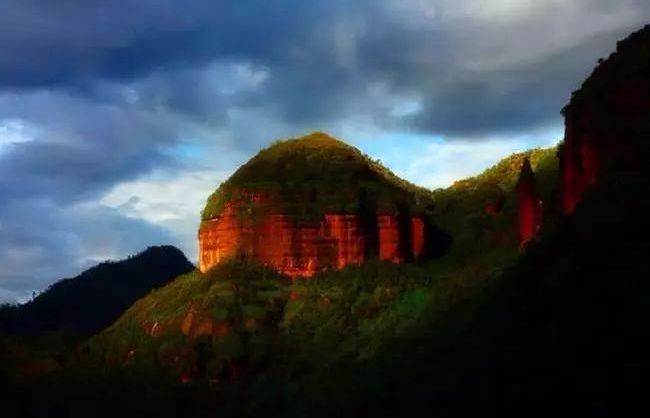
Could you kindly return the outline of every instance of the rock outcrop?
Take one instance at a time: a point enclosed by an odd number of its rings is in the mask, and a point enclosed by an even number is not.
[[[238,220],[230,209],[220,217],[203,223],[199,234],[200,254],[200,270],[206,271],[213,266],[229,258],[238,256],[252,259],[275,269],[291,277],[307,277],[326,269],[339,269],[350,264],[359,264],[370,257],[377,256],[382,260],[398,263],[421,256],[424,245],[424,222],[418,217],[411,218],[410,229],[402,229],[397,216],[390,214],[377,215],[377,231],[363,230],[358,215],[348,214],[326,214],[322,220],[317,223],[308,223],[304,224],[293,222],[287,215],[280,213],[270,213],[257,223]],[[370,248],[374,236],[378,236],[379,250],[374,254]],[[403,243],[409,240],[408,247]]]
[[[650,108],[650,24],[617,44],[617,50],[607,59],[602,61],[578,91],[574,92],[570,102],[562,111],[565,118],[565,139],[560,151],[561,175],[561,211],[567,215],[574,211],[587,191],[598,182],[600,176],[618,172],[634,172],[649,164]]]
[[[536,189],[534,174],[529,160],[527,157],[523,162],[516,188],[518,215],[518,228],[520,240],[520,246],[523,248],[535,235],[542,225],[542,202]]]
[[[431,255],[426,243],[434,240],[434,230],[421,209],[422,201],[415,187],[401,182],[385,169],[360,154],[357,150],[323,134],[316,134],[305,138],[283,142],[263,151],[245,165],[210,198],[199,232],[199,259],[201,271],[205,271],[229,258],[241,257],[257,261],[291,277],[306,277],[327,269],[337,269],[373,258],[399,263]],[[297,172],[293,178],[286,175],[287,165]],[[268,172],[263,178],[258,178],[260,170]]]

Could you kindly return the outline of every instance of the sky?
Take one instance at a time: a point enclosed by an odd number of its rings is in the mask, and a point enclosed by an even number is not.
[[[564,130],[560,110],[599,60],[613,51],[617,41],[650,21],[650,2],[643,0],[237,0],[0,0],[0,302],[22,301],[61,278],[70,277],[103,260],[124,258],[151,245],[170,244],[180,247],[191,260],[196,260],[199,214],[208,195],[240,165],[271,141],[324,130],[354,145],[410,181],[431,188],[447,186],[457,179],[476,174],[510,153],[558,142]]]

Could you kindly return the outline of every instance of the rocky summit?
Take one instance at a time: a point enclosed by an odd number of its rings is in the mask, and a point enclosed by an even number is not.
[[[204,272],[228,258],[241,257],[259,262],[291,277],[307,277],[326,269],[337,269],[375,257],[397,263],[431,257],[434,251],[436,236],[431,217],[426,214],[431,195],[425,191],[400,179],[379,163],[362,154],[359,150],[323,133],[315,133],[304,137],[278,142],[260,152],[242,167],[209,197],[199,231],[200,269]]]

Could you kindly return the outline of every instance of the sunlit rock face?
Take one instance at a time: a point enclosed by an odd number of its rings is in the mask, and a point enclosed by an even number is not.
[[[254,260],[292,277],[308,277],[317,272],[358,264],[373,258],[398,263],[434,257],[444,252],[449,245],[449,237],[433,226],[430,213],[431,193],[400,179],[377,161],[373,160],[353,147],[322,133],[315,133],[305,137],[277,142],[260,152],[240,168],[209,197],[203,212],[199,235],[200,255],[200,270],[205,271],[229,258],[235,257]]]
[[[573,212],[591,187],[595,186],[603,176],[608,177],[617,174],[645,172],[649,164],[650,124],[650,25],[617,43],[617,50],[607,59],[602,61],[578,91],[574,92],[570,102],[562,111],[565,118],[565,134],[564,143],[560,149],[561,179],[561,211],[567,215]]]
[[[245,198],[239,201],[228,203],[220,216],[203,222],[199,231],[200,269],[204,272],[222,261],[232,257],[244,257],[272,267],[278,271],[291,277],[308,277],[317,272],[329,269],[338,269],[351,264],[359,264],[370,258],[377,257],[383,260],[399,263],[415,259],[423,254],[425,243],[425,223],[420,217],[409,217],[405,220],[398,214],[375,214],[373,220],[363,220],[359,214],[326,213],[321,219],[313,221],[298,221],[283,213],[276,196],[253,193],[241,193]]]
[[[518,228],[520,240],[520,246],[523,247],[533,238],[542,225],[542,203],[536,189],[534,176],[530,162],[527,157],[523,162],[516,189],[518,208]]]

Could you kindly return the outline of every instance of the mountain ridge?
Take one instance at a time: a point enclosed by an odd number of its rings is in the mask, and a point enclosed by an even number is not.
[[[122,260],[116,261],[106,261],[92,267],[72,278],[67,278],[57,281],[30,301],[22,305],[5,307],[0,313],[0,329],[12,334],[25,335],[35,335],[48,331],[69,331],[75,334],[90,335],[108,326],[132,303],[154,288],[162,286],[179,275],[195,268],[180,250],[172,246],[155,246]]]

